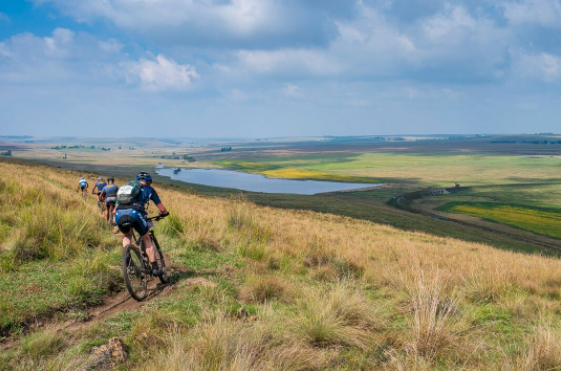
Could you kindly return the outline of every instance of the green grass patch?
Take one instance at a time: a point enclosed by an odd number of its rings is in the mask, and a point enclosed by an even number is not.
[[[229,253],[219,253],[211,251],[188,251],[180,256],[180,260],[183,265],[190,269],[196,270],[211,269],[217,269],[223,266],[230,265],[238,267],[243,266],[243,262],[234,255]]]

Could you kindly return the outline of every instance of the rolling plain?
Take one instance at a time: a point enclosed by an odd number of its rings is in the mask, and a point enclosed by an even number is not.
[[[373,141],[367,140],[221,144],[188,148],[180,144],[131,144],[135,149],[104,151],[77,149],[62,160],[61,151],[29,145],[0,162],[4,177],[0,182],[0,192],[7,205],[0,214],[0,283],[1,369],[78,369],[95,361],[95,350],[115,335],[125,341],[131,356],[120,369],[251,370],[550,370],[560,368],[561,262],[558,258],[559,236],[556,231],[559,210],[561,151],[556,144],[521,143],[529,137],[484,138]],[[107,308],[122,292],[119,237],[98,218],[94,200],[81,201],[76,186],[78,176],[116,175],[119,185],[140,169],[160,163],[168,167],[216,167],[283,176],[302,174],[304,178],[338,180],[354,177],[385,183],[379,189],[307,196],[255,193],[187,184],[156,176],[155,186],[173,215],[155,227],[174,270],[170,286],[156,289],[147,303],[128,307],[127,300]],[[196,158],[193,163],[182,159],[183,154]],[[220,151],[226,144],[232,151]]]

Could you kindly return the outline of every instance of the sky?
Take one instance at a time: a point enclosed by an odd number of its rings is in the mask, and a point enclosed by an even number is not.
[[[69,136],[228,137],[260,137],[338,135],[521,133],[559,132],[561,117],[561,0],[129,0],[5,0],[0,2],[0,135]]]

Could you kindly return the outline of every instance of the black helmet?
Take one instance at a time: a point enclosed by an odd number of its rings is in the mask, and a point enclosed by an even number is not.
[[[149,182],[152,182],[152,177],[149,173],[145,172],[141,172],[136,176],[136,180],[145,180]]]
[[[112,177],[110,177],[106,180],[108,180],[108,182],[114,182],[114,178]]]

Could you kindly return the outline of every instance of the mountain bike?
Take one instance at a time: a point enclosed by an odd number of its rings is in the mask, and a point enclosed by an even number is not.
[[[108,215],[109,217],[107,221],[108,226],[111,227],[115,227],[116,225],[114,218],[113,209],[114,211],[115,205],[114,203],[110,203],[108,207],[107,206],[108,211]]]
[[[87,188],[84,188],[82,191],[82,192],[81,196],[84,201],[86,201],[88,197],[88,193]]]
[[[102,215],[104,215],[104,213],[106,208],[105,199],[103,198],[99,198],[97,202],[98,208],[99,208]]]
[[[132,235],[131,242],[136,240],[136,244],[130,244],[125,247],[122,254],[122,269],[127,290],[131,296],[138,301],[142,301],[147,297],[148,291],[148,285],[153,277],[153,270],[149,259],[146,253],[144,243],[141,236],[136,238],[134,229]],[[156,257],[158,265],[164,274],[158,277],[162,284],[167,284],[170,280],[167,273],[167,269],[162,252],[161,248],[152,229],[154,221],[159,221],[167,216],[159,215],[159,216],[146,219],[149,227],[149,236],[156,251]]]

